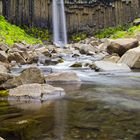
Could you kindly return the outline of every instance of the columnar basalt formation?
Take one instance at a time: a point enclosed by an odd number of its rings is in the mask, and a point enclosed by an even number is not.
[[[115,26],[122,24],[131,22],[134,18],[138,17],[140,12],[140,4],[139,0],[65,0],[65,9],[67,21],[67,28],[69,32],[76,32],[81,31],[92,32],[106,27]],[[52,0],[3,0],[3,13],[10,22],[14,23],[19,25],[24,24],[31,26],[43,27],[51,29],[52,27]]]

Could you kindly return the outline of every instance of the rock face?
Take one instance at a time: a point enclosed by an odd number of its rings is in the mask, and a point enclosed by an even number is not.
[[[80,79],[77,75],[76,73],[72,72],[60,72],[58,73],[54,73],[50,74],[47,76],[46,77],[46,81],[51,82],[79,82],[80,80]]]
[[[125,64],[118,64],[107,61],[96,61],[95,63],[94,61],[95,68],[99,70],[100,71],[110,71],[123,72],[127,72],[131,71],[129,67]]]
[[[13,97],[17,97],[18,100],[33,100],[35,99],[40,100],[44,101],[42,100],[47,100],[47,99],[59,97],[64,96],[64,91],[63,89],[58,87],[54,87],[50,85],[44,84],[40,85],[42,84],[25,84],[23,85],[16,87],[18,88],[11,89],[9,90],[9,94],[10,98]]]
[[[45,83],[45,79],[44,76],[40,70],[41,69],[39,69],[35,67],[31,67],[25,70],[18,76],[11,79],[10,79],[3,84],[1,88],[7,89],[8,88],[16,87],[20,85],[25,84],[37,83],[41,84]]]
[[[116,53],[120,55],[121,56],[127,51],[130,49],[134,48],[138,46],[138,41],[135,39],[115,39],[117,40],[112,40],[110,44],[110,45],[107,46],[107,51],[109,54]]]
[[[121,58],[118,62],[118,63],[122,63],[126,64],[131,68],[140,68],[140,47],[138,47],[133,49],[132,49],[126,52]]]

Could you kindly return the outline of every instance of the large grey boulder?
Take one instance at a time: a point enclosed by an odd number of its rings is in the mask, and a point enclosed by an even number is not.
[[[94,63],[95,69],[98,69],[100,71],[109,71],[124,72],[130,72],[131,71],[129,67],[125,64],[118,64],[107,61],[97,61],[95,62]]]
[[[59,73],[54,73],[47,75],[45,79],[47,80],[45,81],[52,82],[79,82],[80,80],[80,79],[76,73],[72,72],[57,72]]]
[[[19,86],[19,85],[26,84],[37,83],[41,84],[45,83],[45,78],[43,74],[40,69],[39,69],[35,67],[31,67],[23,71],[20,75],[8,80],[3,84],[2,83],[1,88],[6,89]]]
[[[139,44],[137,40],[138,39],[134,39],[130,38],[128,39],[124,38],[126,39],[120,39],[112,40],[111,42],[107,47],[107,51],[109,54],[116,53],[120,55],[121,56],[127,51],[130,49],[137,47]]]
[[[138,47],[133,49],[132,49],[126,52],[121,58],[118,62],[118,63],[122,63],[126,64],[131,68],[140,68],[140,47]]]
[[[46,84],[25,84],[20,86],[19,86],[13,89],[11,89],[9,90],[9,94],[10,98],[9,99],[13,97],[13,98],[17,98],[19,100],[42,100],[40,101],[44,100],[47,100],[51,98],[52,100],[52,98],[56,98],[64,96],[64,91],[63,89],[58,87],[54,87],[50,85]]]

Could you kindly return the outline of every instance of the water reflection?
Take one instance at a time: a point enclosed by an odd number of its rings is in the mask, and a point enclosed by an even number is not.
[[[139,86],[131,87],[115,87],[104,85],[88,85],[84,84],[79,86],[76,86],[75,90],[69,90],[73,87],[72,84],[70,89],[65,85],[61,85],[67,90],[67,94],[64,99],[54,100],[47,102],[20,102],[10,101],[8,102],[4,101],[0,101],[0,136],[4,137],[7,140],[139,140],[140,138],[140,95],[139,97],[140,90]]]

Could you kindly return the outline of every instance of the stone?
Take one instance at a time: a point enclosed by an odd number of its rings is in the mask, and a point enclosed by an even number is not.
[[[25,45],[21,43],[16,43],[11,47],[14,48],[15,48],[22,51],[26,51],[27,50],[26,45]]]
[[[82,63],[80,62],[76,62],[69,67],[82,67]]]
[[[90,52],[91,53],[92,52],[96,52],[98,50],[96,48],[89,44],[80,44],[76,43],[75,46],[75,48],[79,49],[79,52],[82,54],[88,54]]]
[[[4,52],[6,51],[0,51],[0,61],[2,62],[6,62],[7,61],[7,57],[8,57],[6,53]]]
[[[0,73],[8,73],[8,69],[1,63],[0,64]]]
[[[0,50],[7,52],[9,49],[8,45],[2,44],[0,44]]]
[[[0,138],[0,139],[1,140],[6,140],[1,137]]]
[[[102,60],[106,61],[109,61],[115,63],[117,63],[119,61],[120,57],[120,56],[114,54],[114,55],[109,56],[111,55],[107,56],[104,56],[106,57]]]
[[[133,21],[133,25],[138,26],[140,23],[140,18],[138,18]]]
[[[101,71],[109,71],[124,72],[130,72],[131,71],[129,67],[125,64],[120,63],[120,64],[113,63],[108,61],[97,61],[95,62],[94,63],[94,64],[97,70],[98,68],[100,72]]]
[[[107,49],[107,45],[108,47],[111,43],[111,39],[104,39],[103,43],[101,43],[98,47],[99,51],[106,51]]]
[[[50,85],[46,84],[26,84],[19,86],[13,89],[10,89],[9,92],[9,97],[10,95],[9,99],[12,98],[17,98],[19,100],[40,100],[42,101],[47,100],[51,98],[61,97],[64,96],[65,92],[64,94],[64,89],[58,87],[54,87]]]
[[[5,72],[1,73],[0,74],[0,84],[4,83],[5,82],[9,79],[12,79],[14,77],[10,74]]]
[[[26,62],[26,60],[18,53],[20,52],[13,52],[15,53],[10,53],[8,54],[8,58],[7,58],[9,62],[14,61],[18,62],[16,63],[25,64]]]
[[[45,78],[47,82],[80,82],[81,81],[77,74],[73,72],[59,72],[57,73],[53,73],[46,76]]]
[[[130,49],[137,47],[138,47],[139,44],[137,39],[131,39],[133,38],[125,39],[127,38],[124,39],[120,39],[112,40],[110,44],[110,45],[107,46],[107,51],[109,54],[116,53],[120,56],[121,56],[127,51]]]
[[[140,68],[140,45],[139,47],[132,49],[131,49],[124,54],[118,62],[118,63],[122,63],[126,64],[131,68]]]
[[[39,61],[39,56],[35,53],[37,52],[31,52],[30,51],[29,56],[27,60],[28,65],[29,64],[36,63]]]
[[[6,89],[16,87],[23,84],[28,84],[37,83],[41,84],[45,83],[45,78],[43,74],[40,69],[39,69],[36,67],[31,67],[29,68],[24,70],[20,75],[8,80],[0,86],[1,89]]]

